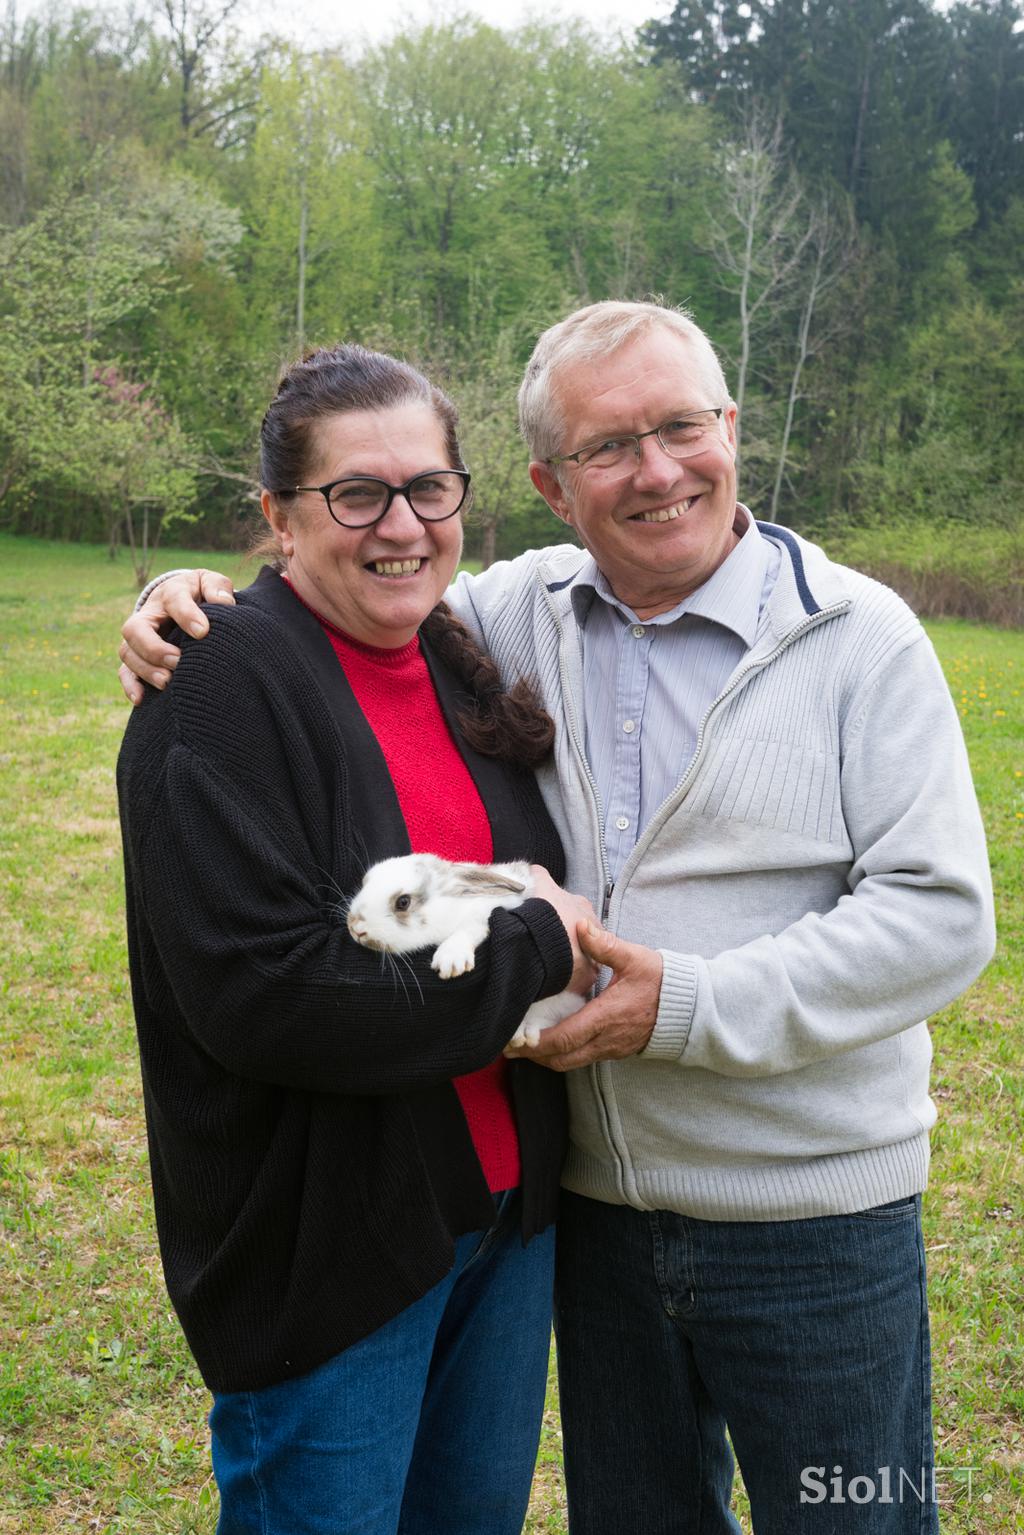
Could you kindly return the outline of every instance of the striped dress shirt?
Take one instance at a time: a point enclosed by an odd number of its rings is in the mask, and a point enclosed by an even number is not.
[[[780,550],[761,534],[746,508],[738,507],[736,529],[741,536],[735,549],[703,585],[666,613],[643,621],[615,596],[602,573],[574,585],[572,600],[581,638],[584,674],[585,748],[600,798],[610,874],[614,882],[648,821],[681,780],[694,754],[700,722],[755,639],[762,612],[779,570]]]

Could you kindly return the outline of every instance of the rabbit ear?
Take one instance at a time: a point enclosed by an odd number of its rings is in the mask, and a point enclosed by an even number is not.
[[[463,895],[502,894],[523,894],[527,887],[523,881],[514,879],[491,866],[468,863],[458,863],[453,865],[453,872],[457,880],[452,893]]]

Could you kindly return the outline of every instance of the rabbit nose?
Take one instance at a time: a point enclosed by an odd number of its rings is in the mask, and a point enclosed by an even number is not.
[[[352,937],[358,940],[366,935],[367,929],[365,921],[358,913],[349,913],[347,920],[347,927]]]

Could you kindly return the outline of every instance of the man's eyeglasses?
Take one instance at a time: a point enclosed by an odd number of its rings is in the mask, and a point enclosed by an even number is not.
[[[631,455],[639,462],[641,454],[641,441],[655,435],[666,454],[677,459],[684,459],[700,453],[715,430],[725,407],[714,407],[669,420],[658,427],[639,434],[621,434],[590,443],[571,453],[551,457],[546,461],[553,466],[566,461],[603,468],[614,468],[627,464]]]
[[[419,474],[399,487],[374,477],[347,477],[319,486],[296,486],[275,494],[288,494],[307,491],[320,493],[326,501],[329,513],[336,523],[347,528],[362,528],[372,525],[385,517],[396,495],[404,496],[417,518],[426,523],[439,522],[454,516],[466,501],[471,476],[466,470],[437,470]]]

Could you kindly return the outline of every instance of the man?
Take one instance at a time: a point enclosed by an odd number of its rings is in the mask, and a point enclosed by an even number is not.
[[[733,1468],[727,1429],[749,1491],[756,1533],[935,1531],[927,1319],[920,1212],[934,1112],[926,1087],[931,1046],[924,1016],[949,1002],[987,962],[993,942],[991,891],[980,822],[955,711],[927,637],[900,599],[782,528],[757,525],[735,498],[735,409],[710,342],[684,315],[653,305],[602,303],[580,311],[540,337],[519,396],[534,485],[584,545],[534,551],[456,584],[451,599],[508,675],[534,675],[559,728],[542,786],[568,851],[568,886],[591,897],[606,926],[580,940],[612,977],[599,995],[525,1054],[569,1075],[572,1132],[559,1234],[557,1324],[566,1470],[572,1535],[715,1535],[739,1529],[729,1510]],[[125,657],[144,670],[166,652],[145,620],[196,621],[190,581],[160,589],[126,630]]]

